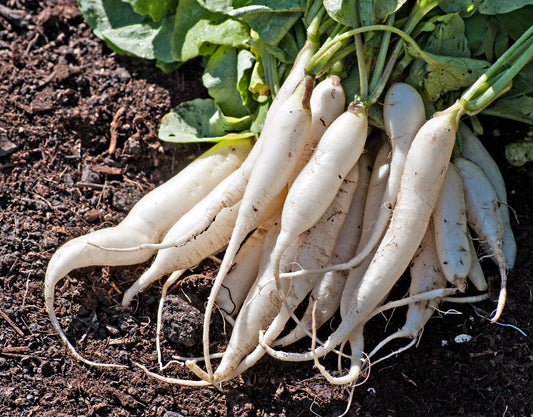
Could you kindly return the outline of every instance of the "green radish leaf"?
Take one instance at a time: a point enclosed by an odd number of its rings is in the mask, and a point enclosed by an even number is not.
[[[347,26],[353,26],[352,21],[350,8],[352,3],[350,0],[323,0],[323,4],[326,11],[331,18],[337,22]]]
[[[429,63],[418,59],[412,64],[408,77],[408,81],[425,92],[429,100],[436,101],[445,93],[469,86],[489,67],[489,63],[484,60],[472,59],[468,39],[465,33],[465,23],[458,13],[451,13],[434,17],[424,24],[423,31],[431,31],[422,48],[429,54]],[[408,46],[406,51],[416,58],[421,58]]]
[[[255,116],[250,126],[250,132],[254,133],[259,135],[262,130],[267,113],[271,103],[271,98],[269,95],[263,102],[259,103]]]
[[[480,13],[491,15],[501,14],[510,12],[519,9],[523,8],[525,6],[533,4],[533,0],[482,0],[480,5],[478,9]]]
[[[254,134],[244,131],[249,128],[252,121],[252,116],[246,116],[242,118],[236,118],[225,116],[212,99],[195,99],[190,101],[182,103],[174,108],[162,118],[158,135],[161,140],[168,142],[184,143],[195,142],[214,142],[227,139],[234,139],[254,136]]]
[[[434,101],[447,92],[470,86],[490,67],[490,63],[486,61],[468,58],[458,57],[451,57],[432,55],[436,62],[426,63],[426,72],[423,83],[425,91],[429,98]]]
[[[457,12],[435,17],[428,22],[432,27],[432,31],[424,46],[424,50],[434,54],[440,55],[462,57],[470,57],[470,50],[467,38],[465,34],[465,25],[463,20]]]
[[[294,24],[302,15],[305,10],[305,1],[301,0],[286,0],[282,2],[270,0],[240,1],[207,0],[198,0],[198,3],[208,10],[215,12],[223,13],[230,17],[246,22],[258,35],[261,40],[272,45],[277,45]]]
[[[243,99],[237,87],[239,83],[237,69],[237,49],[222,46],[218,48],[209,58],[202,77],[203,84],[208,90],[209,94],[224,114],[235,117],[241,117],[246,116],[249,112],[243,103]],[[249,66],[254,63],[248,62]]]
[[[500,98],[492,105],[487,109],[483,111],[483,113],[518,121],[529,124],[533,124],[533,97],[526,95],[521,95],[514,97],[508,97],[504,96]]]
[[[157,21],[163,18],[168,13],[175,13],[176,8],[179,0],[123,0],[131,5],[134,11],[142,15],[150,15],[153,20]]]
[[[120,0],[79,0],[80,10],[97,37],[105,41],[110,48],[116,52],[150,60],[154,59],[163,63],[170,63],[174,61],[170,53],[170,41],[173,28],[173,16],[168,16],[155,23],[149,16],[143,16],[135,12],[130,5]]]
[[[237,57],[237,90],[239,91],[243,105],[250,109],[251,108],[256,105],[255,101],[253,100],[252,95],[248,88],[250,84],[251,80],[251,76],[256,59],[252,53],[247,50],[239,50]]]
[[[177,9],[174,30],[172,36],[171,51],[172,55],[175,60],[184,62],[201,55],[208,55],[214,52],[216,45],[224,45],[234,47],[241,46],[250,38],[248,25],[220,13],[215,13],[204,8],[197,3],[196,0],[181,0]]]
[[[305,9],[305,0],[286,0],[282,1],[276,0],[208,0],[198,0],[198,3],[207,9],[212,11],[225,13],[233,16],[254,11],[265,11],[269,12],[290,11],[296,11],[303,12]]]
[[[407,0],[374,0],[373,8],[376,22],[382,23],[386,21],[389,16],[397,11],[405,4]]]
[[[465,35],[468,41],[468,44],[471,52],[471,56],[479,56],[484,53],[485,37],[485,29],[488,22],[488,16],[475,13],[470,17],[465,20]]]
[[[533,22],[533,6],[527,6],[517,10],[508,13],[502,14],[495,16],[501,23],[504,31],[509,35],[511,39],[516,40],[530,27]]]
[[[260,39],[269,44],[274,46],[278,44],[281,40],[301,17],[301,13],[285,12],[274,13],[266,12],[254,12],[239,17],[243,20],[257,33]]]
[[[447,13],[459,13],[463,17],[468,17],[475,13],[478,7],[482,0],[439,0],[438,4],[440,9]]]

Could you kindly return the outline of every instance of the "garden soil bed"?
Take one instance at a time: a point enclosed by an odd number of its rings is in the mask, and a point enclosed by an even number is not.
[[[172,74],[164,74],[149,63],[117,56],[92,34],[73,1],[4,0],[0,5],[0,416],[227,416],[337,416],[345,410],[350,394],[342,387],[331,387],[310,364],[279,363],[267,357],[239,378],[217,389],[181,387],[152,379],[132,364],[139,362],[156,371],[155,324],[160,284],[140,295],[135,311],[117,309],[122,293],[147,265],[120,268],[89,268],[73,272],[57,286],[56,312],[70,339],[88,359],[132,365],[122,371],[90,367],[72,358],[51,326],[43,304],[43,280],[48,261],[60,244],[91,230],[117,224],[141,196],[170,177],[201,151],[200,145],[169,145],[158,142],[157,129],[161,116],[177,103],[204,95],[198,63],[190,63]],[[349,416],[531,416],[533,411],[533,356],[530,336],[533,332],[533,166],[511,167],[502,156],[505,143],[528,131],[525,126],[496,119],[483,119],[487,133],[482,137],[499,164],[507,182],[519,249],[516,267],[510,274],[508,304],[501,321],[521,329],[490,324],[482,313],[478,316],[471,305],[442,305],[443,311],[455,307],[461,314],[431,318],[418,346],[373,367],[368,380],[354,391]],[[171,295],[162,346],[165,361],[174,353],[191,356],[201,354],[198,324],[208,292],[214,266],[207,263],[189,275]],[[367,334],[372,343],[383,337],[385,319],[380,317]],[[213,350],[226,342],[220,318],[214,322]],[[498,285],[497,271],[487,259],[483,264],[495,295]],[[192,378],[186,369],[174,364],[165,371],[168,376]],[[399,310],[389,322],[389,329],[400,327],[403,310]],[[468,343],[455,343],[454,338],[462,333],[473,337]],[[478,306],[489,313],[495,305],[489,300]],[[337,359],[328,357],[323,362],[333,370]],[[308,340],[293,349],[307,349]]]

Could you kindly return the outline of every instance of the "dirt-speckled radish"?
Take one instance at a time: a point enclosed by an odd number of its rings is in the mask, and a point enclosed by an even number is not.
[[[45,305],[53,325],[63,341],[76,358],[89,364],[101,365],[85,359],[78,354],[61,329],[54,310],[54,297],[56,284],[72,270],[84,267],[99,265],[113,266],[138,264],[146,261],[156,252],[152,249],[124,252],[107,251],[103,248],[124,248],[159,242],[159,240],[175,222],[208,194],[224,179],[237,170],[252,148],[252,143],[248,140],[222,142],[214,146],[197,158],[172,178],[147,194],[134,206],[124,220],[117,226],[103,229],[78,237],[66,243],[55,252],[48,265],[45,277],[44,288]]]
[[[310,134],[311,114],[309,102],[313,86],[313,80],[309,77],[305,77],[290,97],[278,107],[276,118],[268,132],[270,138],[264,138],[261,153],[257,158],[246,185],[232,235],[213,285],[207,304],[204,319],[203,340],[206,369],[209,380],[213,380],[213,373],[210,359],[209,346],[209,324],[216,297],[226,275],[231,267],[235,256],[245,238],[256,226],[257,222],[274,198],[282,192],[291,177]]]
[[[386,229],[395,204],[406,157],[412,142],[416,134],[425,121],[425,113],[424,104],[420,95],[411,85],[403,83],[396,83],[389,88],[384,98],[383,113],[384,126],[391,144],[391,151],[390,172],[386,188],[382,197],[381,204],[375,206],[378,211],[371,233],[366,240],[366,244],[357,248],[356,254],[350,262],[352,267],[357,265],[365,259],[379,242]]]
[[[402,175],[397,201],[389,226],[353,298],[347,315],[335,331],[316,351],[295,355],[291,359],[297,361],[313,360],[313,355],[323,356],[345,341],[358,325],[365,321],[393,286],[406,269],[415,253],[426,231],[444,179],[453,149],[460,115],[463,111],[459,108],[452,108],[444,112],[437,113],[421,127],[411,145]]]
[[[266,330],[264,338],[265,343],[270,344],[275,340],[284,329],[287,321],[291,318],[291,314],[309,293],[320,276],[311,275],[284,282],[279,287],[274,279],[274,269],[275,265],[270,255],[268,274],[260,279],[254,293],[259,291],[263,299],[267,296],[267,301],[260,301],[259,296],[251,295],[249,308],[237,317],[233,332],[221,362],[214,375],[215,382],[221,382],[244,371],[246,366],[251,366],[265,354],[261,346],[257,346],[260,330]],[[356,165],[346,176],[334,200],[323,215],[310,230],[300,235],[282,256],[284,268],[290,268],[291,264],[299,264],[304,263],[319,267],[326,265],[329,261],[331,253],[335,245],[336,239],[348,212],[357,185],[358,169]],[[267,304],[269,308],[263,308],[258,318],[257,304]],[[287,252],[292,255],[287,258]]]
[[[508,207],[506,187],[503,177],[497,164],[480,140],[464,123],[461,123],[459,129],[463,142],[462,156],[474,162],[481,167],[489,179],[495,190],[499,199],[501,213],[504,226],[504,230],[503,245],[502,249],[505,257],[507,269],[513,269],[516,258],[517,248],[515,239],[510,222],[509,207]]]
[[[468,240],[468,233],[465,200],[462,180],[454,165],[450,164],[448,168],[440,194],[432,216],[435,235],[436,250],[444,275],[450,283],[464,292],[466,288],[466,279],[471,269],[472,263],[472,257]]]
[[[445,288],[447,283],[447,279],[444,275],[438,255],[435,243],[436,238],[431,222],[427,231],[420,245],[419,249],[413,258],[410,267],[411,285],[410,283],[409,295],[412,296],[428,291]],[[386,338],[375,347],[369,354],[369,358],[371,358],[388,343],[395,339],[402,338],[410,338],[413,340],[405,346],[377,360],[370,360],[373,364],[386,359],[411,347],[418,339],[425,325],[438,307],[441,298],[434,298],[436,299],[415,302],[410,304],[407,311],[405,323],[401,329]]]
[[[464,185],[468,224],[473,229],[477,236],[485,242],[491,249],[491,255],[496,261],[499,267],[501,281],[501,285],[496,311],[491,320],[496,321],[500,318],[505,305],[507,293],[506,289],[507,279],[506,260],[502,249],[504,232],[503,222],[499,205],[499,198],[492,184],[484,172],[478,165],[471,161],[464,158],[455,158],[454,163],[460,174]]]

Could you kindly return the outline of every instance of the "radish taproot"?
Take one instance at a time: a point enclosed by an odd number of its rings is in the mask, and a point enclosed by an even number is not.
[[[235,255],[246,236],[255,227],[258,220],[274,198],[287,186],[310,134],[311,120],[311,112],[309,103],[314,81],[309,77],[305,77],[293,93],[277,110],[277,118],[271,129],[263,129],[261,136],[268,132],[268,137],[263,137],[263,141],[260,154],[255,161],[253,169],[247,182],[233,232],[212,288],[207,304],[203,332],[204,354],[207,373],[211,381],[213,375],[209,351],[209,324],[216,297],[225,277],[232,265]]]
[[[423,239],[417,252],[414,256],[410,265],[410,272],[411,280],[409,292],[410,296],[433,290],[444,288],[446,287],[447,279],[443,272],[435,243],[435,237],[433,225],[430,223]],[[425,325],[438,307],[439,301],[439,297],[435,299],[415,302],[410,304],[407,311],[405,323],[401,329],[386,338],[375,347],[369,354],[370,359],[387,344],[391,341],[398,338],[410,338],[413,340],[402,348],[387,355],[377,360],[371,360],[375,364],[411,347],[418,340]]]
[[[147,194],[134,206],[124,220],[117,226],[103,229],[78,237],[66,243],[55,252],[47,267],[44,283],[44,291],[45,305],[52,324],[65,344],[76,358],[88,364],[100,365],[86,359],[79,355],[62,330],[55,313],[54,306],[55,288],[58,282],[72,270],[90,266],[112,266],[131,265],[144,262],[154,255],[154,250],[148,249],[126,252],[108,251],[102,248],[123,248],[158,242],[171,226],[178,219],[209,193],[218,184],[238,168],[251,150],[253,144],[248,140],[222,142],[214,146],[197,158],[172,178]]]
[[[299,235],[282,255],[281,260],[275,263],[270,253],[268,264],[249,298],[248,307],[238,314],[233,332],[221,362],[214,375],[214,382],[221,382],[243,372],[247,367],[251,366],[264,355],[264,349],[258,345],[259,332],[265,329],[264,343],[271,344],[280,334],[296,308],[314,286],[320,276],[312,275],[278,283],[274,279],[276,267],[290,268],[292,264],[308,264],[318,268],[328,263],[338,235],[348,212],[357,185],[358,167],[354,166],[347,175],[333,201],[320,218],[307,232]],[[258,305],[265,306],[261,311],[256,309]]]
[[[490,256],[494,258],[499,268],[501,284],[496,311],[490,321],[494,322],[500,318],[505,305],[507,294],[506,286],[507,282],[507,263],[502,248],[503,244],[504,230],[503,221],[499,204],[499,198],[492,184],[482,169],[477,164],[464,158],[455,158],[454,163],[458,170],[462,178],[465,192],[465,198],[468,224],[473,229],[477,236],[487,244],[491,250]]]
[[[436,114],[421,127],[414,139],[407,156],[402,176],[397,200],[389,226],[350,304],[349,311],[339,326],[316,351],[294,355],[290,360],[299,361],[313,360],[314,355],[323,356],[347,339],[357,326],[364,322],[393,286],[408,266],[424,235],[430,220],[451,157],[462,108],[453,107],[446,111]]]
[[[465,199],[462,180],[454,165],[450,164],[448,168],[440,194],[432,216],[436,248],[442,271],[449,282],[463,292],[466,288],[466,280],[472,265],[472,257],[468,240]]]
[[[459,128],[463,142],[462,156],[474,162],[481,167],[489,179],[495,190],[498,196],[501,214],[504,226],[504,233],[502,249],[505,257],[507,269],[512,269],[515,263],[517,248],[515,239],[510,222],[510,218],[507,197],[507,193],[503,177],[497,164],[476,135],[462,122]]]
[[[364,260],[378,243],[386,229],[395,204],[406,157],[412,142],[416,134],[425,121],[425,113],[424,104],[420,95],[411,85],[404,83],[395,83],[388,90],[384,98],[383,115],[384,127],[391,144],[391,151],[390,172],[387,184],[381,203],[377,208],[379,213],[372,228],[372,234],[366,240],[366,244],[357,248],[356,254],[350,262],[352,268]]]

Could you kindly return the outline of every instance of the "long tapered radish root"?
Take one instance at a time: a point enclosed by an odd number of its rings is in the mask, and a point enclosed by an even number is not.
[[[284,251],[297,237],[315,224],[332,202],[348,172],[352,169],[362,153],[367,136],[368,122],[365,108],[360,105],[351,104],[348,109],[333,122],[321,138],[311,158],[294,181],[290,188],[283,208],[280,233],[272,257],[275,272],[280,272],[276,265]]]
[[[391,148],[389,142],[383,142],[376,155],[369,181],[365,203],[360,240],[354,254],[357,253],[359,248],[366,247],[372,234],[373,227],[380,213],[379,207],[386,189],[390,172],[390,160],[389,156]],[[347,271],[347,278],[341,295],[340,306],[341,317],[345,316],[355,290],[363,276],[375,252],[374,248],[367,258],[353,268]],[[343,261],[348,263],[349,259]]]
[[[298,325],[288,334],[274,342],[274,346],[286,346],[306,336],[311,329],[314,319],[318,328],[334,315],[340,304],[340,300],[348,271],[332,271],[322,276],[318,284],[314,287],[309,296],[309,304]],[[354,254],[361,232],[365,202],[369,184],[372,164],[368,155],[363,152],[358,162],[358,177],[357,187],[345,220],[337,238],[329,264],[335,264],[350,259]]]
[[[264,241],[267,234],[274,222],[274,219],[259,227],[246,239],[241,248],[237,253],[234,263],[226,277],[216,298],[216,304],[219,309],[231,316],[236,316],[258,274],[260,263],[264,248]]]
[[[232,335],[224,356],[214,375],[215,382],[221,382],[241,373],[260,359],[264,354],[262,347],[257,345],[260,330],[265,330],[264,343],[270,344],[280,335],[296,307],[301,303],[314,286],[319,277],[311,275],[283,282],[278,285],[274,278],[274,269],[275,265],[270,255],[269,266],[258,282],[265,282],[260,287],[261,293],[250,297],[250,301],[255,307],[258,303],[271,305],[269,309],[264,311],[263,315],[270,318],[270,321],[261,320],[261,327],[254,323],[252,313],[252,305],[237,317],[234,329],[237,335]],[[328,263],[339,232],[347,215],[357,186],[358,170],[357,165],[347,175],[336,196],[324,214],[309,231],[300,235],[289,247],[282,256],[282,267],[289,268],[291,264],[307,264],[317,267],[324,266]],[[258,300],[259,295],[263,298],[268,297],[266,301]],[[244,347],[249,347],[247,352]]]
[[[207,257],[219,251],[225,247],[231,236],[240,204],[239,202],[235,206],[223,209],[216,218],[209,228],[196,239],[192,240],[185,245],[175,248],[170,248],[159,250],[152,264],[130,288],[125,293],[122,302],[122,306],[128,306],[136,295],[144,290],[151,284],[170,272],[179,269],[186,269],[194,267]],[[177,222],[177,227],[169,232],[169,239],[173,238],[175,232],[180,233],[185,230],[188,222]],[[186,217],[181,218],[186,220]]]
[[[503,222],[499,205],[499,198],[492,184],[482,169],[475,163],[463,158],[455,158],[454,162],[461,176],[464,185],[468,224],[473,229],[477,236],[483,240],[491,249],[491,255],[496,261],[499,267],[501,281],[500,286],[500,291],[496,311],[491,321],[497,321],[500,317],[503,311],[505,305],[507,293],[506,289],[507,279],[507,263],[502,249],[503,243],[504,231]]]
[[[240,246],[249,232],[255,227],[257,222],[271,202],[286,186],[291,177],[310,134],[311,114],[309,103],[313,82],[310,77],[306,77],[300,84],[292,95],[280,106],[276,122],[268,132],[269,137],[263,139],[261,154],[257,159],[246,186],[233,232],[212,288],[206,308],[203,336],[205,362],[208,377],[211,381],[213,373],[209,355],[209,326],[211,314],[217,294]]]
[[[495,190],[499,199],[501,212],[504,228],[504,233],[502,250],[505,257],[507,269],[513,269],[517,251],[516,241],[511,227],[505,182],[497,164],[476,135],[462,122],[459,128],[463,141],[463,149],[462,153],[464,157],[474,162],[481,167],[489,179]]]
[[[433,223],[437,253],[444,275],[452,285],[456,286],[460,291],[464,292],[466,288],[466,279],[471,269],[472,259],[468,237],[465,200],[462,180],[454,165],[450,164],[448,168],[437,204],[433,213]]]
[[[103,265],[112,266],[137,264],[145,261],[155,254],[153,250],[117,253],[101,249],[98,247],[128,247],[157,242],[173,223],[209,193],[221,181],[237,169],[246,157],[252,147],[251,142],[242,140],[224,142],[216,145],[196,159],[175,176],[143,197],[132,209],[125,219],[118,226],[99,230],[71,240],[57,250],[48,264],[44,284],[45,305],[52,324],[65,344],[75,357],[90,365],[101,365],[80,356],[63,331],[55,314],[54,305],[55,288],[58,282],[72,270],[88,266]]]
[[[357,265],[365,259],[379,242],[386,229],[395,204],[406,157],[412,142],[416,134],[425,121],[425,110],[421,96],[411,85],[403,83],[395,83],[387,92],[384,99],[383,114],[384,126],[391,143],[391,152],[390,173],[385,191],[378,209],[378,214],[372,229],[372,233],[366,240],[366,245],[357,248],[356,256],[350,261],[352,267]]]
[[[424,236],[440,191],[453,149],[460,116],[463,111],[458,107],[454,107],[444,112],[436,114],[422,126],[414,139],[408,154],[401,180],[400,189],[390,224],[361,282],[351,303],[348,314],[335,331],[314,353],[320,357],[325,355],[345,340],[357,326],[364,322],[367,317],[380,303],[384,294],[387,294],[408,266]],[[313,359],[313,353],[303,353],[292,360],[304,361]]]
[[[428,291],[445,288],[447,280],[442,270],[435,243],[435,235],[431,222],[421,244],[410,265],[411,284],[410,285],[409,295],[412,296]],[[425,325],[437,308],[440,300],[438,297],[434,299],[416,302],[409,305],[404,326],[396,332],[386,338],[375,347],[369,354],[369,358],[371,358],[388,343],[394,339],[403,338],[411,338],[412,342],[402,348],[383,357],[377,360],[371,360],[375,364],[411,347],[418,339]]]

